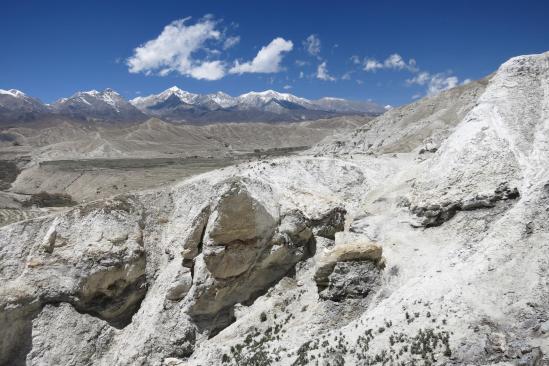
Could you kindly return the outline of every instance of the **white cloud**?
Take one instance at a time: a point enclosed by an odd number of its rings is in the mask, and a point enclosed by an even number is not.
[[[450,89],[458,85],[459,81],[456,76],[446,76],[443,74],[437,74],[433,76],[429,82],[428,90],[427,91],[428,95],[435,95],[445,90]]]
[[[352,55],[350,59],[352,63],[356,64],[360,64],[361,62],[360,57],[356,55]]]
[[[301,60],[297,60],[295,61],[296,65],[297,65],[301,67],[306,66],[310,64],[308,61]]]
[[[228,71],[233,74],[252,73],[275,73],[281,70],[280,64],[284,53],[293,50],[293,43],[280,37],[274,39],[266,46],[262,47],[253,60],[248,62],[242,63],[236,61],[234,66]]]
[[[413,72],[418,72],[415,59],[410,59],[407,63],[399,54],[395,53],[386,58],[383,62],[379,61],[374,58],[368,58],[363,61],[363,69],[368,72],[374,72],[380,69],[405,70]],[[356,58],[351,61],[355,62]]]
[[[427,95],[432,96],[437,94],[445,90],[453,88],[459,84],[459,79],[455,76],[445,73],[429,74],[431,73],[423,71],[419,73],[413,78],[405,80],[410,85],[414,84],[419,85],[427,85]]]
[[[428,72],[420,72],[414,77],[405,81],[409,84],[425,85],[430,80],[431,76]]]
[[[290,85],[285,85],[284,84],[283,89],[287,90],[292,89],[292,86]]]
[[[240,36],[231,36],[227,38],[226,38],[223,44],[223,49],[226,50],[233,47],[239,43],[240,41]]]
[[[320,52],[321,48],[321,44],[320,40],[316,35],[312,34],[304,40],[303,43],[304,48],[306,49],[308,53],[314,56],[318,56]]]
[[[322,62],[319,66],[318,64],[316,77],[321,80],[330,81],[334,81],[337,79],[329,74],[327,68],[327,64],[326,62]]]
[[[343,80],[350,80],[351,78],[351,72],[347,72],[340,78]]]
[[[363,65],[364,70],[368,72],[375,72],[378,70],[406,70],[414,76],[406,80],[407,85],[416,85],[425,86],[427,95],[435,95],[443,91],[454,87],[459,84],[459,79],[450,72],[433,74],[426,71],[422,71],[418,68],[416,60],[412,58],[406,62],[398,53],[393,53],[382,62],[374,58],[367,58],[360,62],[359,56],[351,56],[351,62]],[[412,99],[420,98],[420,94],[414,94]],[[467,79],[461,83],[464,84],[471,81]]]
[[[225,74],[224,66],[222,61],[199,60],[194,58],[198,51],[207,50],[206,43],[213,41],[221,41],[222,33],[216,29],[217,23],[212,17],[208,16],[191,25],[187,25],[189,18],[176,20],[165,27],[159,36],[134,49],[133,55],[126,60],[130,73],[144,73],[148,75],[157,71],[161,76],[174,72],[197,79],[216,80],[222,78]]]
[[[198,79],[214,80],[221,79],[225,74],[225,69],[224,64],[220,61],[205,61],[197,66],[193,67],[190,71],[190,75],[195,78]]]
[[[416,72],[420,70],[417,68],[417,64],[415,59],[411,58],[413,59],[409,59],[408,66],[409,71],[414,72]]]
[[[385,66],[383,64],[378,61],[374,59],[368,59],[364,61],[364,70],[367,71],[376,71],[377,69],[381,69]]]
[[[400,69],[398,70],[404,69],[407,65],[400,55],[396,54],[392,54],[385,60],[384,64],[385,68],[392,69]]]
[[[461,84],[464,85],[465,85],[471,82],[472,80],[468,78],[464,80],[463,80]]]
[[[303,79],[305,76],[303,71],[300,71],[299,76],[300,79]]]

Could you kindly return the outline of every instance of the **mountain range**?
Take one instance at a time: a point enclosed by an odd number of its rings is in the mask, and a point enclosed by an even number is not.
[[[87,121],[126,122],[142,122],[153,116],[174,123],[190,123],[199,124],[225,122],[279,122],[307,120],[354,114],[378,115],[384,113],[384,107],[369,101],[354,101],[337,98],[324,98],[312,100],[270,90],[259,92],[251,92],[234,97],[222,92],[207,94],[197,94],[182,90],[177,87],[172,87],[158,94],[127,100],[114,90],[110,89],[78,92],[70,97],[60,99],[52,104],[46,104],[15,89],[6,90],[0,89],[0,123],[6,124],[39,120],[45,117],[64,117],[72,119]]]

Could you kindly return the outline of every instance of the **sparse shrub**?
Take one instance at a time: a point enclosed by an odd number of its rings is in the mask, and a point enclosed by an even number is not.
[[[63,193],[50,193],[43,191],[32,195],[28,200],[23,203],[23,206],[28,207],[34,206],[41,207],[62,207],[73,206],[77,204],[72,198],[69,194]]]

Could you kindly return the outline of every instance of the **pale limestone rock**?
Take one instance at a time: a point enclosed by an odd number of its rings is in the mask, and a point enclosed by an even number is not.
[[[0,365],[36,364],[151,365],[236,365],[255,364],[292,365],[333,362],[349,364],[393,363],[396,354],[400,363],[417,364],[427,359],[438,365],[508,364],[512,362],[542,365],[548,362],[549,347],[544,327],[549,309],[547,304],[549,195],[548,181],[549,163],[549,53],[511,59],[487,80],[461,87],[392,111],[347,137],[346,147],[325,146],[322,151],[340,154],[329,158],[308,155],[248,163],[197,176],[171,187],[90,203],[54,216],[41,217],[0,228]],[[445,202],[462,204],[453,216],[442,214]],[[445,217],[434,225],[415,225],[420,217]],[[418,151],[429,142],[438,150],[418,157]],[[241,263],[228,253],[234,243],[240,246]],[[316,279],[327,286],[326,297],[319,296]],[[423,207],[428,215],[418,216],[412,207]]]
[[[65,303],[58,306],[46,305],[37,317],[32,322],[32,348],[26,359],[28,365],[63,365],[78,366],[84,364],[91,364],[109,349],[110,343],[117,330],[107,323],[95,317],[85,314],[80,314],[70,305]]]
[[[275,220],[265,207],[252,196],[240,182],[230,182],[227,191],[222,193],[221,197],[215,203],[208,224],[205,240],[207,245],[229,245],[234,241],[238,240],[243,242],[262,237],[267,232],[272,229],[275,224]]]
[[[321,255],[318,262],[316,271],[314,278],[319,287],[326,287],[329,283],[329,277],[333,271],[337,263],[341,262],[360,261],[369,261],[376,264],[381,260],[382,252],[382,247],[374,243],[367,241],[354,241],[356,242],[343,243],[337,244],[326,252]]]

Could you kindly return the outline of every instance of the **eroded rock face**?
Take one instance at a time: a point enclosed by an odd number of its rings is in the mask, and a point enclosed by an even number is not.
[[[244,241],[234,240],[230,245],[224,246],[207,246],[204,250],[204,261],[209,272],[217,279],[225,279],[241,275],[252,267],[256,261],[258,253],[262,248],[257,246],[256,241]]]
[[[110,343],[116,331],[108,323],[90,315],[79,313],[68,304],[61,304],[57,306],[46,305],[33,321],[32,328],[32,349],[26,357],[26,364],[31,365],[68,365],[75,366],[92,363],[109,349]]]
[[[256,161],[195,177],[172,187],[85,205],[54,217],[43,217],[0,228],[0,363],[9,365],[36,364],[153,365],[237,365],[378,364],[416,364],[481,365],[510,363],[541,365],[549,362],[547,336],[549,256],[547,171],[549,162],[548,125],[549,53],[510,60],[482,87],[471,85],[393,111],[351,137],[352,151],[380,154],[329,158],[300,156],[272,161]],[[427,231],[410,225],[413,206],[433,225]],[[431,141],[437,149],[418,157],[418,152]],[[139,293],[140,283],[147,283],[146,292]],[[421,118],[413,117],[415,107]]]
[[[332,272],[328,277],[327,286],[324,290],[320,292],[320,298],[327,299],[338,302],[347,299],[360,299],[365,298],[378,288],[380,285],[381,270],[377,264],[371,261],[351,261],[347,262],[337,262]]]
[[[142,255],[134,261],[127,263],[120,267],[116,266],[96,272],[83,280],[78,286],[77,300],[73,301],[69,300],[79,311],[94,314],[116,326],[123,326],[129,322],[146,293],[147,287],[145,275],[145,259]]]
[[[314,279],[321,297],[331,299],[336,301],[346,298],[354,298],[367,296],[369,292],[379,284],[379,273],[384,264],[382,261],[382,249],[379,245],[366,241],[349,242],[339,243],[325,253],[319,258],[314,276]]]
[[[517,188],[511,188],[505,183],[501,183],[492,194],[479,194],[456,201],[445,201],[439,204],[434,204],[422,205],[418,204],[410,207],[410,211],[420,219],[419,226],[429,227],[438,226],[451,219],[459,211],[469,211],[479,209],[494,207],[498,202],[518,199],[520,195]]]
[[[81,313],[88,313],[106,321],[117,327],[121,327],[128,323],[146,293],[145,269],[146,265],[138,208],[134,206],[121,209],[120,203],[114,202],[106,205],[85,210],[78,208],[63,216],[55,219],[47,218],[36,219],[34,226],[39,229],[34,233],[36,239],[27,254],[25,266],[21,268],[6,268],[7,281],[0,290],[0,327],[5,330],[0,336],[0,364],[21,362],[30,345],[31,321],[47,304],[69,303]]]
[[[344,227],[346,211],[343,207],[335,207],[327,212],[322,214],[318,217],[313,219],[314,233],[315,235],[330,239],[335,239],[335,233],[343,231]]]
[[[275,226],[275,221],[272,215],[265,206],[255,199],[240,182],[231,182],[228,188],[214,204],[210,218],[208,222],[207,230],[205,239],[206,245],[229,245],[235,241],[244,242],[262,237]]]
[[[192,278],[191,271],[187,268],[183,268],[178,274],[176,281],[171,283],[166,296],[167,299],[173,301],[178,301],[184,298],[190,289],[192,285]]]
[[[204,261],[209,272],[217,279],[225,279],[238,276],[250,269],[258,259],[261,253],[266,247],[276,224],[275,219],[265,206],[253,197],[241,182],[231,182],[227,189],[213,205],[203,240]]]
[[[341,228],[344,217],[344,209],[332,209],[317,220],[308,219],[300,210],[294,210],[281,214],[273,196],[263,193],[262,199],[258,201],[243,182],[229,182],[227,188],[212,205],[211,214],[206,227],[202,245],[203,252],[195,258],[193,287],[189,294],[189,313],[203,324],[207,324],[210,318],[213,323],[206,326],[212,329],[221,327],[218,323],[220,313],[226,314],[222,323],[230,322],[233,304],[251,301],[288,273],[296,264],[314,254],[315,249],[313,232],[323,232],[330,236]]]

